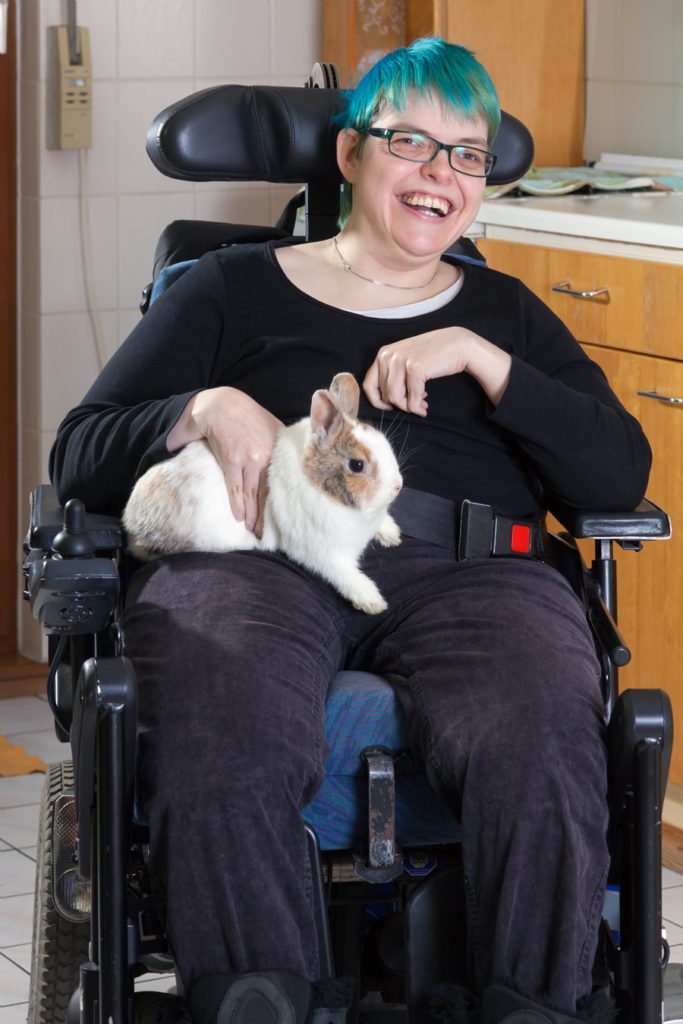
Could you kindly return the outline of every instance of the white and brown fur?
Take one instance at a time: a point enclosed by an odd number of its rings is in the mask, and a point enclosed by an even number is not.
[[[370,614],[384,611],[387,605],[374,582],[357,567],[361,555],[373,537],[386,547],[400,544],[400,530],[387,510],[403,485],[396,458],[384,434],[357,419],[360,387],[350,373],[337,374],[329,389],[314,392],[310,416],[280,431],[268,471],[268,496],[265,504],[263,533],[260,539],[234,518],[230,510],[223,471],[206,441],[191,442],[176,456],[149,469],[135,485],[122,517],[131,552],[142,559],[189,551],[280,550],[296,562],[323,577],[357,608]]]

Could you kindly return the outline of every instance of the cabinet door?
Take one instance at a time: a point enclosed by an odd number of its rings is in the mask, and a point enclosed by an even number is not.
[[[535,163],[539,165],[577,165],[583,163],[583,148],[585,93],[584,54],[584,0],[514,0],[444,0],[445,25],[436,24],[435,31],[441,31],[450,41],[463,44],[473,51],[492,77],[503,108],[524,122],[532,132],[536,150]]]
[[[683,320],[683,266],[594,253],[483,239],[476,242],[490,266],[520,278],[561,318],[580,341],[642,353],[658,355],[677,360],[683,356],[678,326]],[[596,291],[595,298],[583,298],[553,290],[559,284],[579,292]]]
[[[669,692],[674,708],[675,734],[683,736],[683,680],[680,669],[683,659],[683,631],[681,620],[683,605],[683,535],[677,528],[683,520],[683,477],[680,468],[683,463],[683,405],[666,404],[651,398],[639,397],[638,391],[655,392],[664,397],[683,398],[683,364],[592,345],[584,345],[585,350],[604,370],[613,388],[625,406],[642,424],[653,450],[653,466],[647,496],[670,514],[674,533],[670,540],[645,543],[640,553],[625,552],[617,548],[618,574],[619,624],[633,656],[631,663],[620,672],[620,688],[661,688]],[[683,743],[674,747],[670,781],[683,785]],[[583,552],[592,557],[589,545]]]
[[[360,0],[323,0],[322,23],[322,60],[335,65],[342,88],[353,88],[359,79],[385,52],[406,45],[406,22],[415,28],[416,34],[426,34],[434,29],[428,26],[432,19],[432,9],[423,10],[423,0],[419,0],[418,7],[412,18],[407,19],[402,4],[365,4]],[[424,33],[418,30],[424,26]]]
[[[683,405],[665,403],[640,396],[639,392],[657,393],[664,398],[683,398],[683,353],[679,347],[683,267],[660,264],[490,240],[477,243],[492,267],[520,278],[561,316],[581,342],[587,354],[603,368],[617,396],[642,425],[653,449],[653,464],[647,496],[671,516],[674,536],[668,541],[647,542],[640,553],[626,552],[615,546],[618,565],[618,621],[633,657],[620,674],[620,688],[664,688],[673,700],[676,733],[683,734],[683,679],[678,666],[683,662],[683,539],[676,528],[683,518]],[[612,287],[612,301],[607,307],[562,296],[550,291],[550,283],[568,276],[585,285],[609,282]],[[683,786],[683,743],[674,748],[670,781]],[[584,557],[589,564],[593,556],[593,544],[581,542]],[[667,359],[654,355],[642,354],[642,350],[672,356]]]
[[[323,61],[336,63],[343,87],[352,86],[380,55],[421,35],[439,34],[474,51],[493,79],[503,108],[526,123],[534,136],[537,164],[570,166],[583,163],[584,110],[585,106],[584,0],[485,0],[405,0],[405,4],[364,4],[357,0],[323,0]]]

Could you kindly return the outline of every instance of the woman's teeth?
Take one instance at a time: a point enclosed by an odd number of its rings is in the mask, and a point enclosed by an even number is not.
[[[449,211],[449,204],[446,200],[442,198],[416,194],[402,196],[402,201],[406,204],[414,207],[418,207],[424,211],[434,215],[442,217],[447,215]]]

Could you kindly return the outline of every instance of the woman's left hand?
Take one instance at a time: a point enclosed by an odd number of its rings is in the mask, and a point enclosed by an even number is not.
[[[511,358],[509,354],[466,328],[452,326],[408,338],[381,348],[364,379],[363,388],[369,402],[378,409],[398,408],[421,416],[427,416],[428,406],[425,384],[432,379],[467,372],[477,380],[491,403],[497,405],[506,389],[510,374]]]

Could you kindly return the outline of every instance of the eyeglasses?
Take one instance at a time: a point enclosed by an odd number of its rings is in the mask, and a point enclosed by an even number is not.
[[[387,140],[389,153],[399,158],[418,163],[428,163],[434,160],[440,150],[446,151],[451,168],[457,172],[476,177],[488,177],[497,160],[495,155],[483,149],[457,144],[445,144],[427,135],[398,129],[378,128],[371,127],[364,129],[355,129],[360,133]]]

